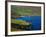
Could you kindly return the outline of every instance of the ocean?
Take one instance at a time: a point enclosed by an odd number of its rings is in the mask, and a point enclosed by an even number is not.
[[[32,23],[32,26],[30,26],[25,30],[41,30],[41,16],[23,16],[25,17],[15,18],[18,20],[23,20],[27,22]]]

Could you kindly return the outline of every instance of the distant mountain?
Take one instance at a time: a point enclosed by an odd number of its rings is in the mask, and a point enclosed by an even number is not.
[[[41,7],[29,6],[18,6],[12,5],[11,8],[11,15],[18,16],[41,16]]]

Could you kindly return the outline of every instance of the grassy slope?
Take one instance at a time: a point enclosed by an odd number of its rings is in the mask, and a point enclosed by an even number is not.
[[[31,24],[27,22],[22,20],[11,19],[11,23],[23,25],[28,25]]]
[[[12,5],[11,8],[12,15],[19,16],[37,16],[41,15],[41,10],[40,9],[42,8],[38,7],[28,7],[16,6]]]

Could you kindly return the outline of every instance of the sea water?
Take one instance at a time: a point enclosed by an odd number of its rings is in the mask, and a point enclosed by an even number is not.
[[[18,20],[23,20],[27,22],[32,23],[32,26],[30,26],[26,29],[29,30],[40,30],[41,28],[41,16],[23,16],[25,17],[15,18]]]

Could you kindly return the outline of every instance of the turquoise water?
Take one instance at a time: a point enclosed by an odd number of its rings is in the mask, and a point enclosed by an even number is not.
[[[23,20],[27,22],[32,23],[32,26],[30,26],[27,28],[25,29],[28,30],[40,30],[41,28],[41,16],[23,16],[25,17],[15,18],[18,20]]]

